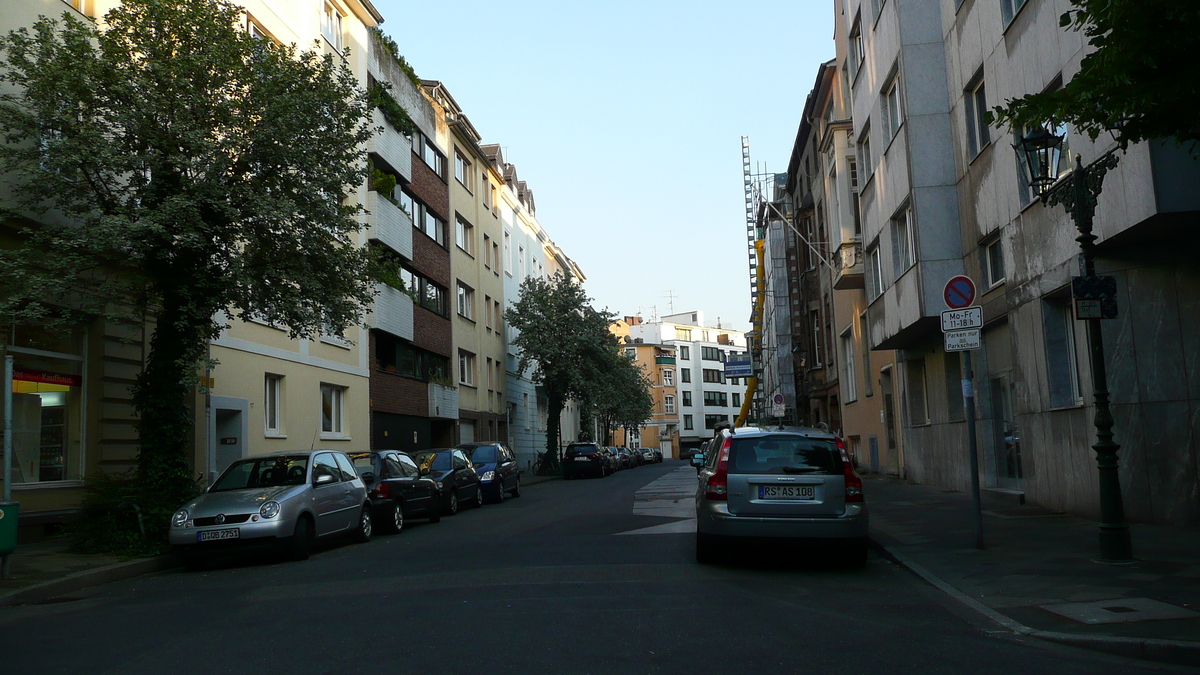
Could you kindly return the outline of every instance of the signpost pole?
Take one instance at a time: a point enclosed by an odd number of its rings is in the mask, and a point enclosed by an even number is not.
[[[976,416],[975,398],[973,380],[972,354],[969,350],[964,352],[964,370],[962,386],[966,407],[966,420],[968,433],[971,480],[973,503],[973,522],[975,537],[975,547],[981,550],[985,548],[983,533],[981,496],[976,426],[975,422]]]

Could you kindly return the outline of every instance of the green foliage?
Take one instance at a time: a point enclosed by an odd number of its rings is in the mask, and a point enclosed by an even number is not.
[[[373,108],[379,108],[387,123],[399,132],[409,136],[416,130],[416,126],[406,110],[394,99],[388,91],[390,84],[377,82],[370,85],[367,91],[369,105]]]
[[[398,203],[393,195],[397,184],[397,178],[392,174],[384,172],[378,169],[373,169],[371,185],[371,189],[377,192],[386,199],[394,204]]]
[[[601,352],[602,365],[589,388],[588,401],[592,413],[599,421],[602,434],[601,442],[610,444],[612,432],[619,427],[630,429],[638,428],[650,419],[653,413],[654,402],[650,390],[651,383],[645,372],[631,356],[626,355],[622,349],[613,344],[611,349]]]
[[[27,224],[11,245],[0,250],[0,322],[72,321],[117,307],[130,316],[150,316],[155,323],[147,363],[134,388],[140,447],[136,490],[151,534],[164,535],[169,514],[195,490],[188,460],[193,418],[188,402],[208,340],[218,335],[217,312],[287,326],[294,337],[314,337],[324,330],[338,335],[357,322],[374,294],[367,251],[356,245],[362,206],[343,199],[361,186],[364,167],[362,147],[372,134],[366,97],[342,59],[254,38],[245,31],[242,8],[224,0],[126,0],[94,24],[63,15],[0,36],[0,169],[9,185],[6,214]]]
[[[73,548],[81,552],[128,556],[148,556],[164,553],[166,549],[164,533],[149,530],[143,536],[138,521],[138,511],[132,507],[138,504],[142,494],[135,474],[111,474],[100,472],[88,478],[81,507],[81,519],[65,528],[65,532],[72,542]],[[148,526],[156,522],[167,522],[173,510],[165,514],[142,511],[142,522]],[[193,495],[199,491],[193,485]]]
[[[1195,149],[1200,137],[1200,72],[1194,66],[1195,55],[1200,53],[1200,4],[1193,0],[1070,0],[1074,8],[1061,15],[1060,25],[1084,32],[1093,50],[1082,59],[1079,71],[1059,90],[1023,96],[994,109],[993,122],[1020,128],[1065,122],[1094,139],[1109,130],[1122,145],[1152,139],[1172,139]]]
[[[394,60],[396,64],[406,75],[415,87],[420,88],[422,83],[412,67],[400,53],[398,44],[389,36],[384,33],[378,26],[368,28],[371,33],[378,39],[384,48]]]
[[[523,372],[532,365],[534,369],[532,379],[543,387],[548,401],[547,471],[556,471],[560,414],[566,401],[571,398],[586,400],[591,398],[604,370],[613,364],[608,357],[616,345],[616,339],[607,328],[614,317],[609,311],[593,309],[583,287],[561,273],[549,279],[529,277],[521,285],[519,298],[505,313],[505,321],[519,332],[513,342],[520,354],[518,370]]]

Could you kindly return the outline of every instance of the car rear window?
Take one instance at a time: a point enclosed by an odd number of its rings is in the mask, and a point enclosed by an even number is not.
[[[597,445],[581,445],[569,446],[566,451],[566,454],[591,454],[597,452]]]
[[[740,439],[735,436],[731,445],[729,467],[730,473],[775,474],[829,474],[842,472],[839,451],[832,440],[810,438],[796,435],[771,435]]]
[[[472,449],[468,449],[472,462],[477,464],[484,463],[493,463],[497,462],[497,448],[494,446],[482,446]]]

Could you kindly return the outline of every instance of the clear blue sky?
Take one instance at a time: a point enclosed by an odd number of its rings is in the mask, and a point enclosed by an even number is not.
[[[499,143],[534,192],[539,222],[588,277],[586,287],[597,303],[619,314],[668,314],[668,291],[675,293],[674,311],[697,309],[746,330],[750,311],[740,136],[749,135],[752,160],[771,171],[784,172],[803,106],[819,64],[833,57],[833,0],[767,0],[756,2],[617,1],[598,3],[529,0],[444,3],[373,0],[385,19],[383,26],[421,77],[443,81],[487,143]]]

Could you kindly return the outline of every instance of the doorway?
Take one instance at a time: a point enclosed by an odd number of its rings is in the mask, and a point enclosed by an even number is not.
[[[211,411],[208,468],[210,482],[236,460],[247,456],[249,404],[248,399],[218,396],[211,396],[210,401]]]
[[[1011,399],[1011,390],[1006,376],[991,378],[989,385],[992,404],[993,450],[997,480],[997,487],[1010,489],[1023,490],[1023,472],[1019,438],[1013,421]]]
[[[883,399],[883,407],[886,441],[886,461],[889,473],[900,474],[898,450],[898,441],[896,428],[895,391],[893,384],[892,369],[889,365],[881,370],[880,387]]]

